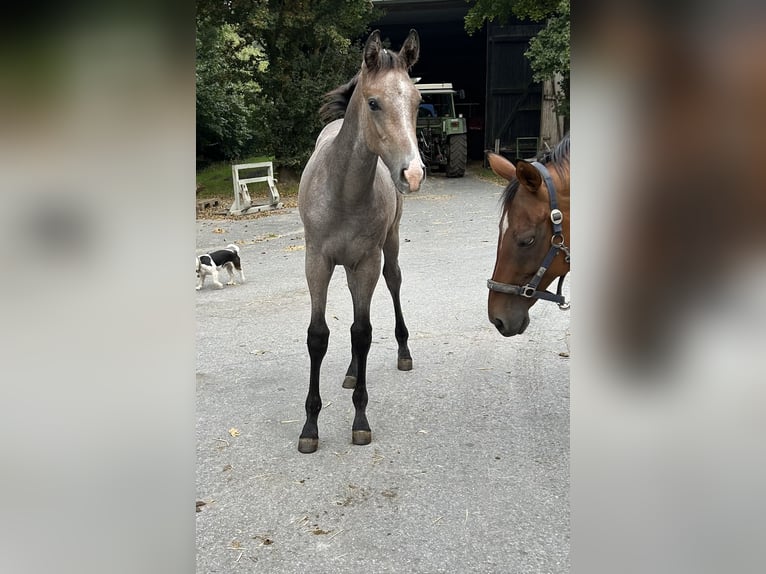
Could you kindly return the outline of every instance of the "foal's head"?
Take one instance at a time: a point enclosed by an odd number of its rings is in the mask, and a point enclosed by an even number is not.
[[[368,148],[379,156],[388,168],[396,188],[402,193],[417,191],[424,177],[424,169],[416,139],[416,126],[417,112],[421,97],[409,75],[409,70],[419,57],[419,38],[416,30],[411,30],[401,49],[398,53],[383,48],[377,29],[369,37],[364,48],[364,57],[357,88],[357,97],[361,98],[359,113],[360,124]]]
[[[553,237],[549,191],[540,173],[531,163],[519,159],[516,166],[501,156],[490,154],[490,163],[493,171],[510,182],[502,195],[503,209],[500,223],[496,262],[492,277],[493,281],[513,285],[526,285],[539,269],[551,246],[552,241],[564,240],[570,246],[570,216],[569,140],[568,135],[547,159],[541,162],[548,168],[555,190],[559,208],[564,215],[562,224],[563,238]],[[503,336],[510,336],[523,333],[529,323],[529,309],[537,299],[490,290],[488,305],[489,319]],[[562,253],[558,253],[543,276],[538,289],[543,290],[557,277],[564,275],[569,271],[569,264]]]

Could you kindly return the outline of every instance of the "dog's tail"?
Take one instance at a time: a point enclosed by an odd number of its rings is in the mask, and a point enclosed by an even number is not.
[[[226,246],[226,249],[232,250],[233,251],[238,254],[239,254],[239,250],[240,251],[238,246],[234,244],[230,244]]]

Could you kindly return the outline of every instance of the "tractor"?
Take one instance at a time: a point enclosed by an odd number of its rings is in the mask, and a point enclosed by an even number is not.
[[[454,96],[459,93],[454,90],[451,83],[423,84],[415,83],[423,98],[419,107],[417,121],[417,135],[420,152],[428,172],[443,170],[447,177],[460,177],[464,176],[467,160],[467,130],[465,118],[455,112]]]

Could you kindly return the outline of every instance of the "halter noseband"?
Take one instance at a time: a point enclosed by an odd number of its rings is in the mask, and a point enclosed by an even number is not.
[[[562,296],[562,287],[566,273],[559,278],[556,294],[543,290],[537,290],[538,286],[553,260],[560,250],[563,254],[566,262],[570,263],[570,249],[565,245],[562,226],[563,214],[558,208],[555,186],[547,169],[543,164],[536,161],[531,163],[542,176],[548,189],[550,205],[550,218],[552,223],[553,233],[551,240],[551,246],[541,265],[530,282],[523,286],[503,283],[488,279],[487,286],[490,290],[502,293],[521,296],[527,298],[541,299],[556,302],[561,309],[569,309],[569,302]]]

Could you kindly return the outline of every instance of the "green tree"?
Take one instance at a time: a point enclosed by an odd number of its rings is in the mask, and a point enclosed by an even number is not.
[[[246,152],[253,139],[249,126],[255,108],[254,97],[260,89],[254,80],[249,63],[255,56],[254,51],[243,39],[233,24],[216,22],[209,15],[196,18],[196,141],[198,164],[203,164],[208,161],[236,158]]]
[[[570,0],[466,0],[472,5],[465,19],[465,29],[470,35],[481,28],[485,21],[497,21],[501,24],[506,24],[511,16],[535,22],[546,22],[545,27],[530,40],[530,45],[525,54],[529,61],[534,74],[533,79],[539,82],[560,75],[561,98],[557,103],[558,111],[563,115],[569,115],[570,42]]]
[[[361,61],[361,47],[349,39],[362,37],[375,14],[371,3],[365,0],[198,0],[198,20],[201,15],[215,22],[232,25],[237,34],[250,49],[250,57],[232,60],[232,53],[226,56],[228,62],[248,76],[255,84],[248,84],[252,91],[244,100],[249,105],[238,120],[250,132],[249,151],[273,155],[280,165],[300,168],[309,157],[321,124],[317,113],[324,93],[349,80],[358,69]]]

